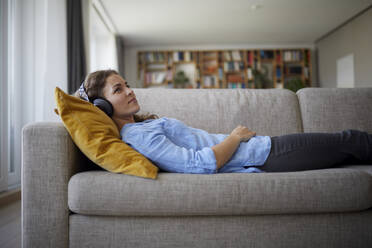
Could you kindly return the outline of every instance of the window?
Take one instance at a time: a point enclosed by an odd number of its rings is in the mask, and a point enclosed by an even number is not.
[[[352,53],[348,55],[338,59],[337,62],[337,87],[340,88],[354,88],[355,86],[354,65],[354,57]]]
[[[97,1],[93,1],[89,9],[90,15],[89,25],[90,35],[89,39],[90,41],[90,66],[89,64],[90,71],[94,71],[104,69],[111,69],[118,70],[115,37],[111,22],[106,16],[105,11],[101,4]]]

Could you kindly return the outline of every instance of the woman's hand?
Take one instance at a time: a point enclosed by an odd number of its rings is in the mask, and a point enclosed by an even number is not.
[[[244,126],[238,125],[231,133],[230,135],[234,136],[239,137],[240,141],[243,142],[248,141],[251,137],[256,136],[256,132],[254,132],[250,130],[246,127]]]
[[[239,146],[240,142],[247,141],[252,137],[256,135],[256,133],[251,131],[247,128],[243,126],[240,125],[235,128],[227,138],[220,143],[210,148],[213,150],[213,151],[215,155],[217,164],[217,169],[219,169],[228,161]]]

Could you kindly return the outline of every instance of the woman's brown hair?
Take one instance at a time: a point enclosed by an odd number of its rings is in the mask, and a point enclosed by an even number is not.
[[[113,74],[119,75],[118,71],[112,70],[99,70],[88,74],[84,81],[84,85],[85,91],[88,96],[88,97],[91,102],[98,98],[105,98],[103,94],[103,89],[105,85],[106,81],[107,78]],[[140,115],[134,114],[134,118],[135,122],[141,122],[145,120],[152,119],[156,119],[160,118],[157,115],[153,114],[146,114]],[[80,97],[79,90],[77,90],[73,95],[77,97],[82,99],[84,98]]]

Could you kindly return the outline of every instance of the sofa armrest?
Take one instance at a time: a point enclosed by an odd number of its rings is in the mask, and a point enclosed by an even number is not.
[[[68,183],[71,176],[84,169],[84,157],[72,140],[62,123],[56,122],[39,122],[26,125],[22,131],[22,242],[24,248],[31,247],[68,247],[69,235],[68,226],[69,220],[68,197],[67,193],[68,189]]]

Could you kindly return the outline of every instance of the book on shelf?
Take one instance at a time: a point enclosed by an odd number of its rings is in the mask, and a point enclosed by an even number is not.
[[[286,62],[300,62],[302,59],[302,52],[300,51],[284,51],[283,57],[283,61]]]
[[[232,59],[235,61],[240,61],[241,60],[241,56],[239,51],[232,51]]]
[[[305,54],[304,62],[306,62],[304,64],[307,68],[309,66],[310,56],[310,51],[309,50],[304,52]]]
[[[252,79],[253,79],[253,77],[252,68],[247,68],[247,76],[249,80]]]
[[[244,70],[244,62],[239,62],[239,68],[240,70]]]
[[[197,65],[197,67],[200,63],[200,54],[198,53],[196,53],[192,56],[195,56],[195,61]]]
[[[183,61],[184,59],[184,53],[182,52],[178,52],[179,61]]]
[[[261,63],[258,62],[258,59],[255,58],[254,61],[253,68],[257,70],[260,70],[261,68]]]
[[[229,74],[231,75],[227,75],[226,81],[229,82],[244,82],[244,76],[240,74]]]
[[[223,78],[223,74],[224,76],[223,69],[222,68],[218,68],[219,78],[221,81]]]
[[[246,88],[245,85],[245,83],[238,83],[228,82],[228,88],[232,89],[237,88]]]
[[[203,62],[203,69],[204,69],[203,71],[207,73],[215,73],[217,72],[218,64],[216,60],[208,60]]]
[[[149,84],[160,84],[165,82],[165,80],[167,72],[147,72],[146,75],[146,82]]]
[[[191,52],[187,51],[179,51],[177,52],[173,52],[173,58],[174,62],[191,62],[193,60],[193,56]]]
[[[224,62],[224,71],[229,71],[229,63],[228,62]]]
[[[218,68],[217,66],[215,67],[205,67],[203,71],[203,73],[210,74],[215,74],[217,72]]]
[[[247,57],[247,61],[249,66],[253,66],[254,60],[253,52],[249,51],[248,50]]]
[[[155,53],[155,61],[158,61],[161,62],[159,61],[164,62],[165,60],[164,53],[160,52],[156,52],[158,53]]]
[[[178,52],[173,52],[173,60],[174,62],[178,62],[179,60],[179,56]]]
[[[289,51],[284,51],[283,54],[283,58],[284,62],[291,61],[292,59],[292,53]]]
[[[160,63],[165,61],[164,57],[164,53],[162,52],[149,52],[145,53],[146,62],[153,63],[159,62]]]
[[[227,61],[231,61],[231,56],[229,51],[226,51],[222,54],[224,54],[224,60]]]
[[[274,53],[273,51],[265,50],[260,50],[260,53],[261,59],[273,59],[274,57]]]
[[[205,66],[217,66],[218,64],[216,60],[206,60],[208,61],[204,61],[203,64]]]
[[[233,69],[233,66],[232,67],[231,69],[231,62],[224,62],[224,70],[225,72],[230,71],[234,70]],[[232,66],[233,64],[232,62]]]
[[[203,85],[206,87],[213,87],[217,85],[218,81],[218,80],[216,76],[204,76],[203,79]]]
[[[167,66],[166,64],[162,64],[158,63],[160,64],[151,64],[147,65],[147,69],[150,70],[164,70],[168,67]]]
[[[154,60],[153,53],[147,53],[146,52],[145,57],[146,62],[153,62]]]
[[[166,74],[166,80],[168,81],[172,81],[173,77],[173,73],[172,70],[168,70]]]
[[[281,71],[281,67],[280,66],[276,66],[276,76],[277,78],[281,78],[282,72]]]
[[[216,60],[217,62],[218,57],[216,52],[207,52],[203,54],[203,60]]]
[[[235,71],[239,71],[244,69],[244,64],[243,62],[239,62],[235,61],[236,62],[224,62],[224,71],[228,72]]]
[[[188,52],[185,52],[184,56],[184,60],[187,62],[189,62],[193,60],[193,56],[192,53],[187,51]]]
[[[198,68],[197,67],[195,77],[196,81],[200,80],[200,69]]]
[[[293,65],[291,66],[285,66],[284,69],[285,74],[302,74],[302,66],[299,66]]]
[[[281,62],[281,56],[280,51],[276,51],[276,61],[279,65]]]

